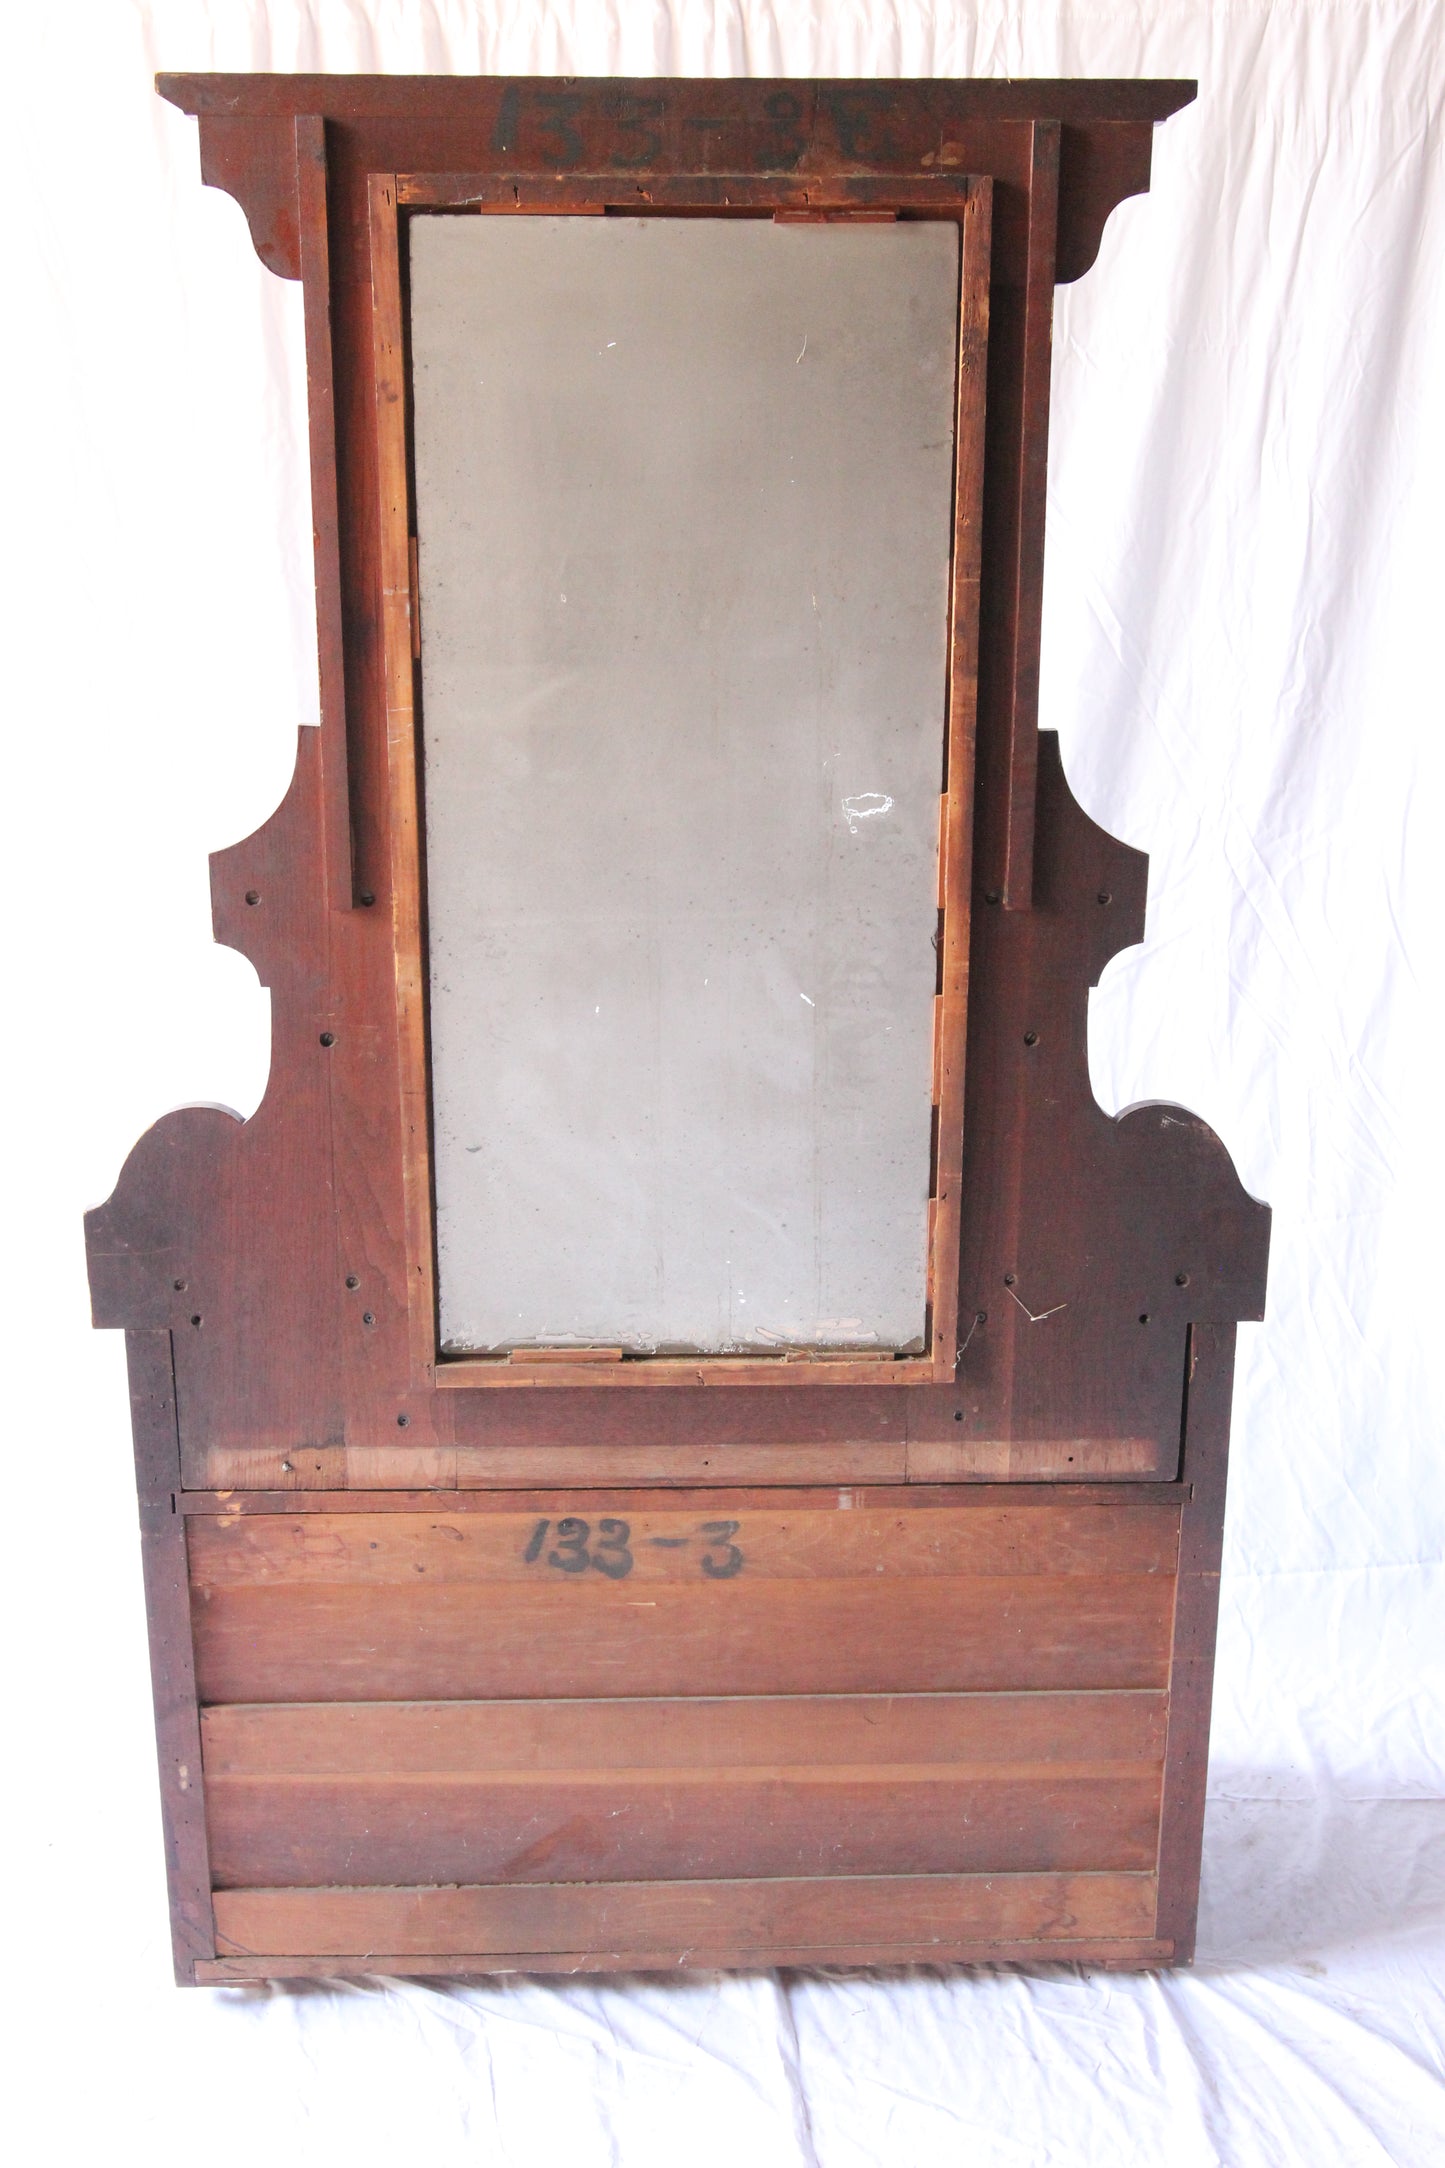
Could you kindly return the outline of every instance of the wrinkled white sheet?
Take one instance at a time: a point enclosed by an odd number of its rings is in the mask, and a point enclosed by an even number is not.
[[[6,1902],[17,2158],[485,2163],[1026,2164],[1432,2164],[1445,2160],[1445,1483],[1441,1346],[1442,756],[1440,503],[1445,500],[1445,23],[1435,0],[671,0],[75,0],[9,10],[0,24],[8,126],[5,557],[10,1011],[31,1039],[7,1068],[8,1600],[13,1604]],[[1200,101],[1158,132],[1153,192],[1114,215],[1097,266],[1058,306],[1042,709],[1085,806],[1153,857],[1148,940],[1110,966],[1092,1009],[1094,1084],[1107,1107],[1169,1096],[1203,1112],[1276,1214],[1268,1322],[1242,1336],[1199,1970],[1161,1979],[1022,1974],[178,1993],[170,1987],[119,1337],[88,1335],[79,1221],[149,1120],[188,1099],[255,1107],[266,1072],[267,1001],[244,960],[210,945],[204,853],[258,825],[285,787],[296,725],[315,716],[299,296],[260,269],[235,205],[198,185],[194,127],[149,94],[154,68],[1199,75]]]

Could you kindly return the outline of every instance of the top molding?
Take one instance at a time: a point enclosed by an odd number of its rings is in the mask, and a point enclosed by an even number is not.
[[[1058,176],[1053,283],[1077,280],[1093,263],[1107,218],[1121,200],[1149,188],[1153,128],[1196,97],[1192,81],[668,78],[222,74],[157,76],[159,95],[200,120],[203,177],[243,203],[261,260],[282,277],[300,276],[300,158],[326,160],[326,136],[351,170],[488,175],[557,184],[586,175],[643,185],[686,175],[720,189],[731,176],[798,193],[822,184],[861,200],[885,200],[901,182],[946,197],[972,174],[994,180],[995,283],[1024,277],[1012,199],[1031,199],[1040,173]]]
[[[711,110],[718,118],[766,120],[770,102],[781,94],[805,96],[815,109],[826,94],[843,93],[862,110],[888,108],[900,94],[926,93],[930,111],[965,121],[1055,120],[1076,126],[1100,122],[1161,122],[1196,98],[1198,83],[1190,80],[1078,79],[830,79],[531,77],[305,74],[158,74],[158,94],[189,114],[280,116],[313,115],[339,120],[402,116],[423,108],[441,118],[468,118],[509,87],[527,93],[608,88],[627,98],[684,88],[694,110]]]

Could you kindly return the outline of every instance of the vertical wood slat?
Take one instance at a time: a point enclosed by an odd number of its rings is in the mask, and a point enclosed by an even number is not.
[[[354,904],[337,469],[337,445],[333,364],[325,122],[317,115],[299,114],[294,120],[300,266],[303,295],[308,402],[309,459],[316,595],[326,896],[331,909],[350,910]]]
[[[1182,1473],[1188,1489],[1182,1524],[1169,1676],[1170,1691],[1159,1853],[1159,1932],[1176,1943],[1176,1962],[1189,1963],[1194,1953],[1200,1877],[1236,1333],[1235,1326],[1193,1326],[1189,1335]]]
[[[1016,592],[1009,671],[1010,688],[1003,872],[1003,907],[1026,910],[1032,903],[1038,723],[1039,660],[1041,635],[1053,303],[1059,207],[1060,123],[1036,120],[1032,124],[1022,371],[1021,439],[1014,558],[1008,570]]]
[[[368,181],[372,331],[377,463],[377,524],[386,723],[387,805],[405,1205],[406,1300],[412,1384],[425,1388],[434,1379],[436,1348],[435,1292],[425,1014],[425,967],[421,915],[421,849],[407,451],[405,353],[400,276],[396,175],[373,172]]]
[[[192,1984],[195,1961],[215,1958],[210,1867],[202,1788],[202,1747],[192,1646],[185,1517],[177,1510],[181,1477],[170,1331],[130,1331],[125,1333],[154,1707],[160,1795],[175,1974],[178,1985]]]
[[[965,1066],[969,973],[983,487],[993,185],[987,180],[971,184],[961,224],[961,247],[953,556],[950,603],[945,818],[939,846],[943,949],[935,1042],[937,1157],[929,1231],[932,1374],[940,1382],[952,1380],[957,1364]]]

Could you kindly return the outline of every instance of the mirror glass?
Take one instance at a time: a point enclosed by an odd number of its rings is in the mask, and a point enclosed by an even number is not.
[[[794,225],[764,219],[414,215],[409,222],[411,370],[421,610],[425,852],[441,1343],[449,1353],[579,1345],[639,1353],[921,1348],[925,1333],[939,798],[944,742],[958,300],[958,227],[949,222]]]

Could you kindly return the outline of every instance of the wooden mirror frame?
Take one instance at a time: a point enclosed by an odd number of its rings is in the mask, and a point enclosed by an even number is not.
[[[1074,803],[1036,713],[1053,286],[1088,270],[1113,205],[1148,186],[1152,128],[1194,96],[1190,83],[710,82],[167,75],[160,93],[200,119],[203,178],[238,198],[263,262],[304,289],[321,704],[284,803],[256,835],[212,858],[215,934],[250,957],[273,999],[272,1076],[252,1120],[188,1108],[152,1128],[87,1226],[95,1323],[127,1329],[180,1978],[376,1969],[486,1969],[493,1964],[726,1963],[1050,1952],[1113,1962],[1177,1962],[1191,1948],[1235,1321],[1261,1315],[1269,1222],[1202,1121],[1173,1107],[1104,1116],[1088,1087],[1086,998],[1109,956],[1142,936],[1146,860],[1097,829]],[[959,409],[985,407],[983,430],[960,429],[944,868],[948,917],[941,1036],[944,1107],[929,1354],[888,1364],[699,1359],[602,1365],[437,1363],[415,727],[415,649],[397,223],[411,209],[445,204],[483,211],[958,218],[965,232]],[[605,1924],[516,1928],[515,1897],[492,1941],[378,1942],[384,1902],[335,1938],[213,1878],[202,1787],[201,1702],[265,1700],[254,1684],[221,1693],[209,1572],[216,1532],[245,1520],[258,1547],[357,1512],[435,1516],[440,1493],[473,1519],[677,1503],[845,1514],[857,1544],[880,1543],[901,1508],[1043,1532],[1082,1511],[1130,1530],[1132,1572],[1167,1572],[1167,1599],[1134,1658],[1103,1682],[1165,1693],[1154,1870],[1079,1913],[1040,1870],[1011,1929],[955,1874],[937,1933],[888,1890],[824,1880],[806,1934],[756,1897],[747,1934],[697,1939],[696,1916],[670,1897],[640,1942]],[[1103,1648],[1094,1612],[1064,1610],[1050,1644]],[[866,1895],[878,1914],[866,1933],[836,1909]],[[917,1875],[903,1834],[889,1874]]]
[[[990,242],[991,181],[951,175],[942,186],[898,185],[888,199],[859,210],[831,204],[800,212],[767,177],[729,177],[720,207],[717,180],[700,172],[655,176],[648,190],[648,216],[766,217],[812,223],[923,218],[956,222],[961,238],[945,708],[940,720],[941,790],[938,836],[938,984],[933,1017],[934,1136],[929,1174],[925,1343],[920,1355],[826,1353],[800,1348],[775,1355],[661,1355],[613,1360],[561,1350],[496,1357],[442,1354],[438,1343],[434,1198],[426,1121],[410,1119],[404,1128],[408,1308],[413,1387],[448,1389],[590,1386],[603,1389],[689,1385],[875,1387],[949,1382],[958,1363],[957,1294],[967,1012],[970,875]],[[429,1108],[424,889],[419,792],[420,598],[411,466],[401,230],[410,208],[496,215],[604,216],[621,208],[616,178],[596,174],[538,192],[496,175],[371,174],[368,185],[379,520],[392,906],[402,1094],[409,1108]]]

